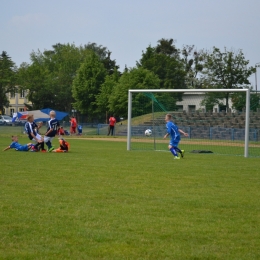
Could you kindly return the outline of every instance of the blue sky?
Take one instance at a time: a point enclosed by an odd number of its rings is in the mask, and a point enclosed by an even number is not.
[[[93,42],[106,47],[112,52],[111,58],[116,60],[122,71],[124,66],[133,67],[141,57],[142,52],[150,44],[154,47],[161,38],[172,38],[176,40],[176,45],[179,49],[184,45],[195,45],[198,49],[205,49],[210,50],[213,46],[235,50],[242,49],[251,66],[260,61],[260,0],[147,0],[51,0],[1,0],[0,5],[1,14],[0,19],[0,51],[6,51],[18,67],[23,62],[30,62],[30,52],[38,50],[43,51],[50,48],[57,43],[73,43],[77,46]],[[253,76],[250,81],[255,84]],[[258,72],[260,82],[260,68]]]

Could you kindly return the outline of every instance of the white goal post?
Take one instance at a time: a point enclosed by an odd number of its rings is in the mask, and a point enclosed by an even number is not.
[[[249,137],[249,133],[250,111],[250,89],[130,89],[128,92],[128,113],[127,134],[127,150],[131,150],[131,137],[132,105],[132,94],[135,93],[189,93],[196,93],[223,92],[228,92],[233,93],[238,92],[242,92],[246,93],[246,98],[245,119],[245,130],[244,151],[244,157],[248,157]]]

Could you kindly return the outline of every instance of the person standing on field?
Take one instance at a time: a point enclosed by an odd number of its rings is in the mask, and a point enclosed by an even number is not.
[[[180,159],[180,158],[177,153],[180,153],[182,158],[184,155],[184,150],[180,150],[178,147],[178,145],[181,139],[181,137],[180,133],[184,135],[184,136],[188,136],[188,133],[186,133],[182,130],[178,128],[178,126],[173,123],[171,114],[167,114],[165,117],[167,132],[164,137],[164,139],[167,138],[170,134],[171,139],[169,143],[168,147],[171,153],[173,154],[175,160],[176,159]]]
[[[114,116],[110,116],[109,121],[108,136],[110,135],[110,132],[112,137],[114,134],[114,129],[116,122],[116,120]]]
[[[71,123],[70,131],[71,135],[74,134],[76,134],[77,122],[75,117],[73,115],[70,119],[70,125]]]

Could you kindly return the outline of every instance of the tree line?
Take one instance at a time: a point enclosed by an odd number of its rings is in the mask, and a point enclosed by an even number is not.
[[[211,51],[203,50],[197,50],[194,45],[186,45],[179,49],[175,46],[174,40],[161,38],[154,47],[150,45],[142,53],[140,59],[133,68],[125,68],[121,72],[115,60],[111,59],[111,52],[105,47],[92,42],[82,46],[75,46],[75,44],[59,44],[53,45],[51,50],[39,51],[33,51],[30,55],[30,63],[22,63],[19,69],[4,50],[0,56],[0,107],[2,111],[4,106],[9,107],[7,93],[24,90],[28,91],[28,99],[32,105],[24,104],[30,109],[40,109],[46,107],[68,112],[74,109],[87,116],[88,120],[105,120],[105,116],[109,113],[127,117],[128,89],[204,89],[208,88],[225,89],[250,88],[249,77],[255,72],[255,68],[248,66],[249,62],[244,56],[242,50],[237,51],[224,49],[223,51],[214,46]],[[229,99],[232,98],[233,107],[238,110],[242,110],[245,105],[245,94],[215,93],[208,93],[202,103],[208,109],[212,109],[215,104],[219,104],[225,98],[225,108],[229,109]],[[177,101],[182,101],[182,94],[157,93],[156,97],[158,101],[164,101],[167,110],[175,110]],[[258,104],[251,109],[256,109],[259,105],[259,97],[252,94],[252,104]],[[138,102],[140,96],[136,95],[134,102]]]

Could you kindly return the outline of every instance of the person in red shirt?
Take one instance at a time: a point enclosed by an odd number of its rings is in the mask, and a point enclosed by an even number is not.
[[[60,136],[61,135],[65,135],[65,132],[63,126],[61,126],[58,130],[58,135]]]
[[[116,120],[114,116],[110,116],[109,121],[108,135],[110,135],[111,132],[111,136],[114,135],[114,129],[116,122]]]
[[[76,133],[77,122],[76,119],[73,115],[70,119],[70,125],[71,123],[70,131],[71,135],[73,134],[77,134]]]

